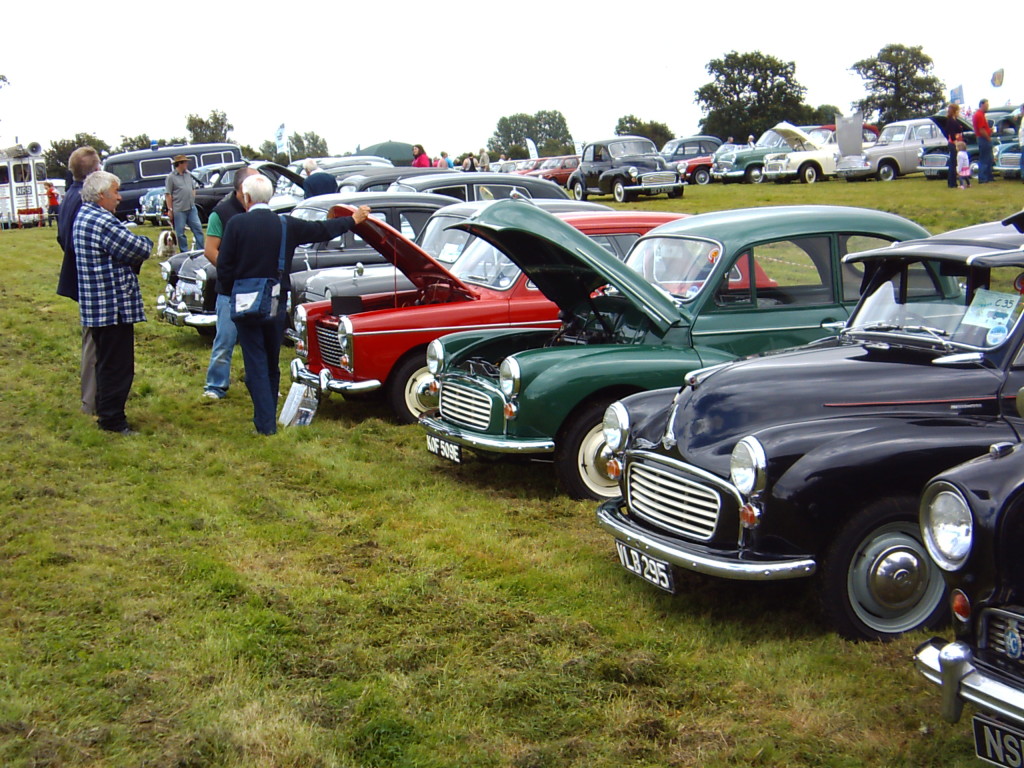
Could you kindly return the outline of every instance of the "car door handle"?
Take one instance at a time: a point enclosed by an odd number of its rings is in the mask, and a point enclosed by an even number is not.
[[[839,331],[845,328],[846,324],[846,321],[837,321],[825,320],[819,326],[823,329],[833,331]]]

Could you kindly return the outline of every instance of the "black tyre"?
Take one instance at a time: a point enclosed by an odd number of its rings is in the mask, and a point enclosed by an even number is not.
[[[629,201],[630,197],[626,191],[624,183],[620,180],[615,180],[612,191],[615,201],[621,203]]]
[[[891,640],[906,632],[939,626],[948,616],[945,584],[938,566],[931,560],[921,539],[915,500],[908,498],[888,498],[873,503],[855,515],[842,526],[825,553],[819,575],[820,595],[823,611],[839,634],[851,639]]]
[[[206,338],[213,338],[216,334],[216,326],[197,326],[196,329],[199,335]]]
[[[800,182],[806,184],[813,184],[818,180],[819,172],[817,167],[811,163],[807,163],[799,169],[798,175]]]
[[[697,168],[692,175],[692,179],[695,184],[703,186],[709,184],[711,180],[711,178],[709,170],[705,168]]]
[[[744,182],[749,183],[758,184],[763,182],[764,180],[763,166],[758,165],[754,165],[747,168],[744,177]]]
[[[387,400],[399,423],[406,424],[415,423],[426,410],[437,406],[437,398],[426,390],[433,377],[427,369],[425,352],[421,351],[402,360],[394,368],[388,380],[387,389]]]
[[[898,174],[896,166],[890,162],[884,162],[879,165],[877,173],[878,180],[887,182],[892,181],[896,178]]]
[[[572,498],[602,500],[618,497],[619,493],[618,483],[608,478],[605,467],[609,457],[602,431],[602,424],[605,411],[613,400],[603,399],[589,403],[570,416],[558,437],[555,455],[555,466],[556,474],[563,488]]]
[[[576,180],[572,186],[573,197],[577,200],[586,201],[588,196],[585,186],[580,180]]]

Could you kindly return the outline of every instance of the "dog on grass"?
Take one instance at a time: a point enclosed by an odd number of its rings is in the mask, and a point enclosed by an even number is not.
[[[179,252],[176,235],[173,231],[165,230],[160,233],[157,243],[156,254],[158,258],[168,258]]]

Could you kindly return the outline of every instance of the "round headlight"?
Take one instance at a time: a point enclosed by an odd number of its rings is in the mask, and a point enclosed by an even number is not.
[[[941,481],[928,486],[923,495],[921,505],[921,526],[924,540],[930,555],[941,568],[948,571],[956,570],[961,567],[970,552],[973,540],[973,518],[968,504],[962,493],[953,485]]]
[[[627,173],[631,176],[629,177],[635,178],[638,176],[639,172],[637,168],[635,167],[629,167],[627,171]]]
[[[514,357],[508,357],[501,362],[499,369],[499,382],[501,390],[506,397],[512,396],[519,393],[521,374],[520,366]]]
[[[602,427],[603,431],[603,436],[608,447],[613,451],[618,451],[624,446],[628,435],[630,423],[628,411],[620,401],[615,401],[607,408],[604,415]]]
[[[745,437],[733,449],[730,460],[730,477],[733,484],[741,494],[748,496],[764,489],[766,482],[766,459],[763,447],[757,439],[752,437]]]
[[[166,282],[168,282],[170,278],[171,272],[170,266],[168,262],[162,262],[160,265],[160,274],[162,279]]]
[[[433,375],[439,374],[444,366],[444,349],[440,340],[434,339],[428,346],[426,354],[426,359],[428,371]]]
[[[293,314],[293,327],[297,334],[304,337],[306,332],[307,318],[307,314],[304,305],[299,305],[295,310]]]
[[[343,355],[350,355],[352,350],[352,336],[353,332],[351,320],[348,316],[342,315],[339,319],[337,335],[340,348]]]

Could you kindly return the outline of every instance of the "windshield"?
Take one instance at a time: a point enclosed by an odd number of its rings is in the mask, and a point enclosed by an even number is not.
[[[820,144],[828,143],[834,137],[834,131],[830,129],[820,128],[816,128],[816,129],[809,131],[808,134],[813,140]]]
[[[664,156],[669,157],[674,154],[676,149],[681,142],[682,141],[678,140],[672,140],[668,142],[662,147],[661,154]]]
[[[626,141],[616,141],[609,144],[609,152],[613,159],[628,156],[650,154],[657,154],[656,146],[650,140],[642,139],[634,139]]]
[[[470,239],[469,233],[458,229],[446,229],[451,225],[462,221],[462,217],[435,215],[428,220],[416,243],[432,257],[443,264],[449,265],[453,263],[459,258]]]
[[[559,158],[552,158],[545,161],[540,167],[541,170],[546,169],[552,169],[560,167],[561,159]]]
[[[784,145],[785,142],[782,136],[772,130],[766,130],[757,141],[755,146],[761,148],[772,148]]]
[[[907,131],[907,125],[890,125],[883,129],[878,140],[878,144],[884,144],[900,142],[904,141]]]
[[[846,331],[850,334],[881,334],[901,337],[903,344],[910,338],[933,347],[937,342],[946,348],[989,349],[999,346],[1006,340],[1019,320],[1024,302],[1021,295],[1013,288],[1015,279],[1021,274],[1019,266],[992,269],[988,286],[979,288],[970,296],[953,278],[940,276],[939,264],[932,262],[916,262],[884,281],[863,298]]]
[[[626,264],[642,275],[645,279],[684,301],[691,301],[697,297],[711,273],[715,264],[722,254],[722,246],[712,241],[678,237],[653,237],[638,241],[627,257]]]
[[[512,287],[520,273],[519,267],[500,251],[487,242],[475,237],[463,251],[461,256],[450,268],[451,272],[463,282],[478,285],[496,290],[506,290]]]

